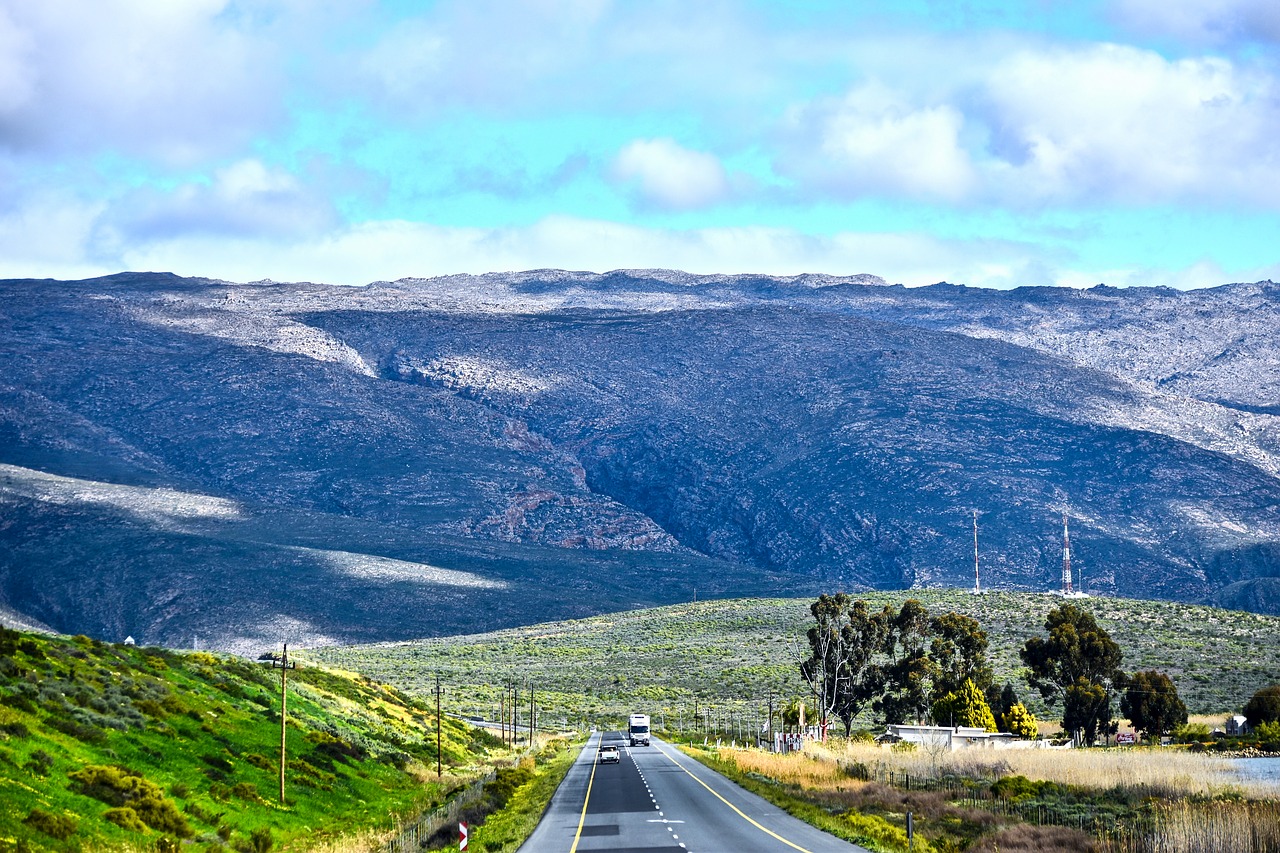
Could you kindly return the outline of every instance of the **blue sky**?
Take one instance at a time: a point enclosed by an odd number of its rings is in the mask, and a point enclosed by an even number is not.
[[[995,288],[1029,284],[1202,286],[1280,276],[1280,5],[1273,0],[1151,0],[987,2],[612,2],[608,0],[374,2],[363,0],[40,0],[0,0],[0,276],[72,278],[140,268],[247,281],[265,278],[355,284],[402,277],[535,268],[673,267],[699,272],[876,274],[911,286],[945,280]]]

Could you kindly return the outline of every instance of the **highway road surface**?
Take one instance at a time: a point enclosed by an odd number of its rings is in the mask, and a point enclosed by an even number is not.
[[[519,853],[587,853],[594,850],[622,853],[776,853],[867,853],[864,848],[842,841],[795,818],[655,738],[650,747],[628,747],[620,731],[593,735],[561,785],[539,825]],[[599,764],[595,759],[602,744],[618,744],[622,760],[616,764]]]

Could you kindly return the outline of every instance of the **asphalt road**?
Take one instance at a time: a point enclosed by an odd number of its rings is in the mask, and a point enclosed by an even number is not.
[[[627,747],[620,731],[593,735],[556,793],[539,825],[519,853],[586,853],[593,850],[620,853],[796,853],[867,853],[865,849],[842,841],[795,818],[657,739],[650,747]],[[600,765],[595,759],[600,744],[617,744],[622,754],[620,763]]]

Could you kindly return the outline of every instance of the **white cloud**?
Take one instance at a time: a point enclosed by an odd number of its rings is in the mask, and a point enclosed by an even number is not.
[[[652,228],[577,217],[550,216],[529,225],[499,228],[448,227],[395,220],[376,221],[305,235],[263,237],[181,233],[107,246],[94,237],[100,229],[95,219],[110,216],[101,207],[45,198],[28,212],[0,216],[0,277],[85,278],[129,269],[162,271],[240,281],[270,279],[354,285],[406,277],[549,268],[598,270],[663,267],[702,273],[750,272],[783,275],[811,272],[838,274],[871,273],[912,286],[944,281],[1000,288],[1034,284],[1086,287],[1102,282],[1118,286],[1162,284],[1182,288],[1280,277],[1280,265],[1230,269],[1204,259],[1185,268],[1093,267],[1052,246],[1001,239],[945,239],[918,232],[842,232],[819,237],[787,228],[755,226],[680,230]]]
[[[760,102],[778,96],[795,78],[796,70],[818,68],[833,58],[829,32],[776,33],[763,23],[757,9],[736,0],[700,3],[672,0],[625,3],[612,0],[440,0],[335,58],[327,83],[333,90],[356,94],[367,106],[403,121],[438,116],[443,109],[460,108],[483,115],[506,114],[540,117],[552,112],[601,109],[614,114],[694,108],[704,117],[733,115],[736,125],[756,129],[763,116]]]
[[[0,7],[0,118],[30,101],[35,92],[31,63],[31,39],[12,19],[5,8]]]
[[[688,210],[706,207],[724,199],[729,193],[729,180],[723,165],[714,155],[684,148],[668,138],[634,140],[623,147],[614,160],[613,172],[616,179],[626,183],[634,183],[641,200],[648,205],[671,210]]]
[[[0,214],[0,276],[11,278],[23,277],[40,278],[52,277],[81,278],[103,274],[104,269],[91,255],[88,249],[96,224],[106,207],[105,203],[85,201],[63,192],[45,191],[24,196],[13,209]]]
[[[427,113],[443,105],[462,105],[467,107],[520,106],[551,91],[562,99],[575,94],[569,78],[577,78],[589,64],[586,60],[597,52],[597,26],[611,4],[606,0],[538,0],[515,3],[488,0],[444,1],[419,16],[405,18],[381,33],[370,47],[355,52],[337,64],[329,82],[338,88],[355,89],[401,115]]]
[[[1280,5],[1273,0],[1179,0],[1173,3],[1166,0],[1114,0],[1112,14],[1119,22],[1137,33],[1174,36],[1198,44],[1220,44],[1238,42],[1280,42]]]
[[[1185,290],[1219,286],[1226,283],[1280,279],[1280,263],[1244,269],[1228,271],[1215,261],[1205,259],[1195,262],[1183,268],[1169,268],[1165,269],[1141,266],[1088,270],[1082,269],[1064,270],[1057,280],[1061,286],[1085,288],[1102,282],[1115,287],[1160,286]]]
[[[1272,76],[1240,69],[1225,59],[1204,58],[1169,61],[1153,52],[1116,45],[1099,45],[1086,48],[1016,53],[996,65],[985,87],[989,127],[997,141],[989,169],[989,189],[1000,199],[1024,195],[1035,200],[1107,200],[1142,203],[1184,199],[1244,200],[1263,205],[1277,204],[1274,188],[1280,184],[1280,161],[1273,142],[1280,130],[1280,89]]]
[[[817,99],[794,107],[784,122],[775,170],[796,180],[803,195],[849,198],[871,195],[1020,208],[1056,204],[1244,203],[1269,209],[1280,205],[1280,156],[1273,141],[1280,136],[1280,81],[1265,69],[1215,57],[1169,60],[1150,50],[1111,44],[1024,47],[992,41],[999,53],[969,45],[979,58],[949,78],[922,80],[898,73],[894,88],[878,82],[860,83],[842,97]],[[898,60],[930,48],[930,43],[902,43]]]
[[[337,220],[330,201],[307,187],[295,176],[281,169],[268,167],[255,157],[238,161],[215,171],[207,183],[187,183],[164,193],[150,188],[129,194],[114,204],[110,216],[104,217],[98,239],[121,242],[146,242],[178,236],[207,234],[227,236],[284,237],[318,233],[332,228]]]
[[[974,188],[975,176],[969,157],[960,142],[965,117],[952,104],[912,104],[906,97],[877,82],[860,85],[841,98],[820,100],[793,111],[786,121],[787,154],[780,162],[781,170],[826,193],[845,197],[884,194],[953,201],[961,200]]]
[[[280,54],[263,32],[235,15],[227,0],[185,0],[181,3],[113,0],[86,3],[73,0],[0,0],[0,146],[17,150],[59,153],[106,149],[157,157],[166,162],[188,164],[211,151],[226,151],[243,142],[277,114],[281,79]]]

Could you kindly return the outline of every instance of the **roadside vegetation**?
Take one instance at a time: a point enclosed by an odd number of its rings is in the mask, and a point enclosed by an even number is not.
[[[538,752],[536,760],[532,755],[521,761],[501,790],[504,797],[499,808],[487,815],[472,813],[463,817],[476,827],[471,833],[468,850],[480,853],[511,853],[519,848],[537,826],[553,795],[578,755],[578,749],[571,748],[564,739],[552,739]],[[456,839],[450,838],[440,849],[456,849]]]
[[[1044,636],[1030,636],[1019,648],[1026,681],[1049,706],[1061,709],[1061,726],[1078,746],[1091,747],[1098,736],[1116,733],[1115,700],[1153,749],[952,749],[949,740],[892,727],[903,723],[969,726],[1025,739],[1038,733],[1010,683],[998,689],[987,661],[988,638],[976,619],[951,612],[933,614],[915,598],[876,610],[841,593],[810,603],[809,655],[798,667],[809,687],[815,724],[801,750],[782,754],[708,744],[692,745],[703,760],[803,819],[876,850],[904,850],[908,814],[917,819],[921,850],[1092,850],[1122,853],[1185,853],[1229,849],[1266,853],[1280,849],[1280,813],[1275,800],[1277,784],[1243,781],[1230,763],[1195,750],[1211,733],[1188,726],[1188,713],[1171,679],[1157,671],[1124,672],[1124,650],[1085,608],[1064,601],[1044,616]],[[1268,748],[1280,712],[1279,691],[1267,686],[1243,704],[1254,735]],[[853,721],[868,708],[889,731],[877,739],[870,730],[853,733]],[[1188,750],[1159,748],[1165,735],[1195,740]],[[786,727],[803,725],[803,708],[782,715]],[[826,737],[831,719],[843,723],[844,739]]]
[[[1210,853],[1232,850],[1267,852],[1280,850],[1280,810],[1274,787],[1244,783],[1230,770],[1227,760],[1166,749],[1028,751],[955,753],[883,748],[855,740],[835,738],[825,744],[807,744],[803,753],[777,754],[760,750],[687,746],[685,751],[793,814],[839,836],[884,853],[906,851],[906,813],[912,812],[916,834],[914,851],[1096,851],[1100,853]]]
[[[399,825],[448,802],[474,782],[519,759],[520,753],[489,733],[446,717],[437,722],[433,704],[361,676],[305,665],[288,672],[286,800],[279,802],[280,670],[241,658],[103,643],[84,637],[49,637],[0,629],[0,849],[74,851],[103,849],[261,853],[288,849],[372,850],[387,839]],[[512,796],[489,799],[497,810],[514,798],[537,799],[524,789],[541,771],[515,779],[509,769],[497,771]],[[568,751],[560,740],[547,759]],[[441,776],[436,776],[438,722]]]

